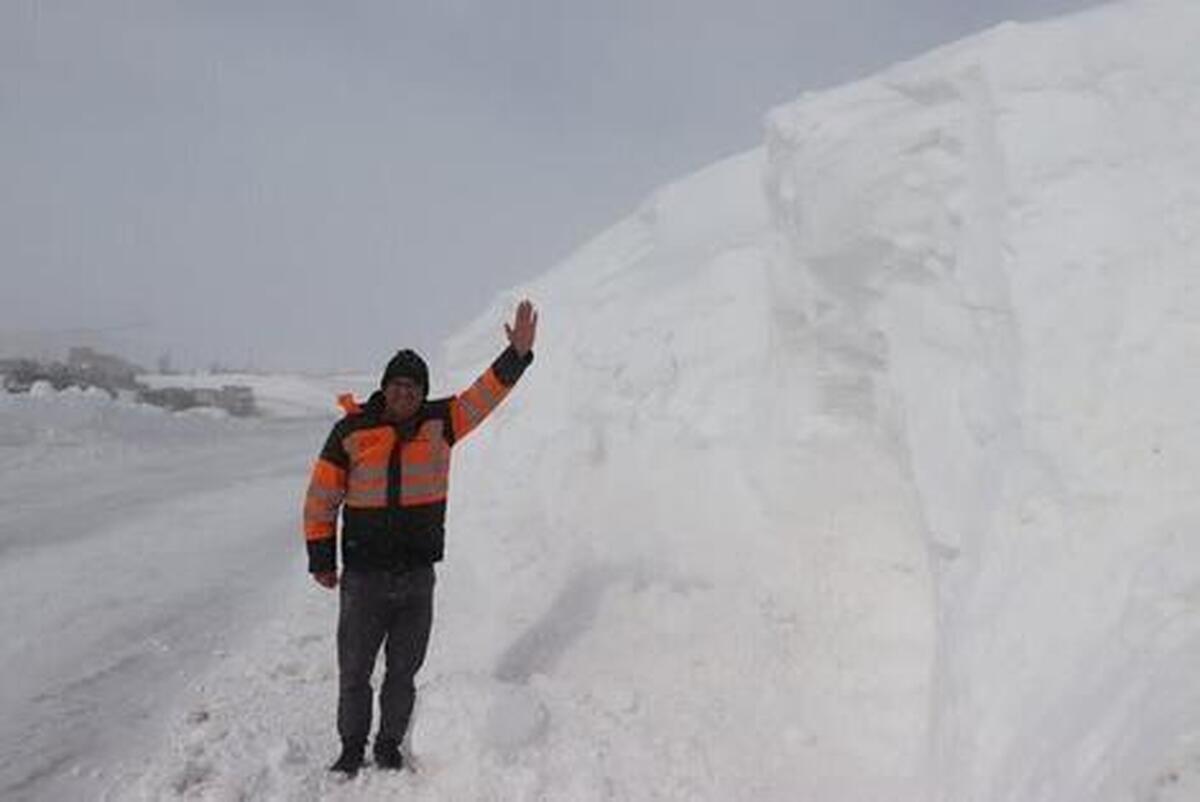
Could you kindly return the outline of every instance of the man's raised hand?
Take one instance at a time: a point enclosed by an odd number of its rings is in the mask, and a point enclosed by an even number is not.
[[[536,310],[531,302],[527,299],[518,304],[513,325],[505,324],[505,330],[510,343],[519,356],[523,357],[531,351],[535,340],[538,316]]]

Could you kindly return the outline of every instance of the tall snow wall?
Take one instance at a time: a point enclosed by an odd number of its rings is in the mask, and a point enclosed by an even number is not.
[[[1006,26],[842,90],[803,100],[770,115],[767,183],[788,253],[775,274],[802,308],[824,373],[869,388],[875,420],[900,433],[921,507],[937,593],[937,636],[932,715],[934,789],[945,800],[1099,800],[1170,791],[1196,757],[1197,685],[1183,679],[1197,665],[1197,592],[1200,588],[1199,430],[1200,276],[1195,269],[1200,210],[1200,63],[1200,7],[1188,2],[1130,3],[1031,27]]]
[[[536,363],[495,424],[464,450],[455,490],[485,501],[452,518],[446,581],[494,586],[495,607],[444,623],[476,644],[470,663],[495,666],[481,681],[505,689],[488,736],[497,750],[519,749],[551,796],[599,784],[618,798],[1043,801],[1196,798],[1200,782],[1200,504],[1195,490],[1200,473],[1200,275],[1195,268],[1200,218],[1200,5],[1168,0],[1118,5],[1033,26],[1006,25],[844,88],[809,95],[768,115],[766,145],[670,186],[542,279],[514,291],[449,344],[450,381],[461,383],[492,355],[501,319],[526,292],[544,309]]]

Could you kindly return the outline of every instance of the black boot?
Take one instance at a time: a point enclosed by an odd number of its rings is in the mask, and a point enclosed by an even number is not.
[[[348,777],[354,777],[363,765],[365,745],[360,743],[343,743],[341,754],[329,770],[336,773],[341,773]]]
[[[400,744],[398,740],[391,738],[376,738],[374,745],[374,758],[376,766],[383,769],[398,770],[404,768],[404,760],[400,748]]]

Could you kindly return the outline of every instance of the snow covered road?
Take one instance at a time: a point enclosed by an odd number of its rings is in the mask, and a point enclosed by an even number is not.
[[[197,420],[177,425],[155,419],[119,424],[121,439],[92,413],[69,414],[54,427],[22,428],[22,410],[9,406],[2,421],[4,466],[0,471],[0,581],[5,603],[0,609],[0,670],[5,678],[0,696],[0,797],[7,799],[92,798],[115,783],[114,770],[152,749],[169,702],[248,628],[261,621],[279,578],[301,569],[296,520],[305,474],[326,423],[319,421],[255,423]]]

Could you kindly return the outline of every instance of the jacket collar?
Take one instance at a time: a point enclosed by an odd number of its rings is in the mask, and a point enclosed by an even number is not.
[[[376,389],[365,402],[359,402],[349,393],[338,396],[338,402],[347,416],[366,415],[382,424],[386,424],[396,426],[404,432],[412,433],[425,417],[426,406],[425,401],[412,417],[400,424],[384,419],[385,401],[383,392]]]

